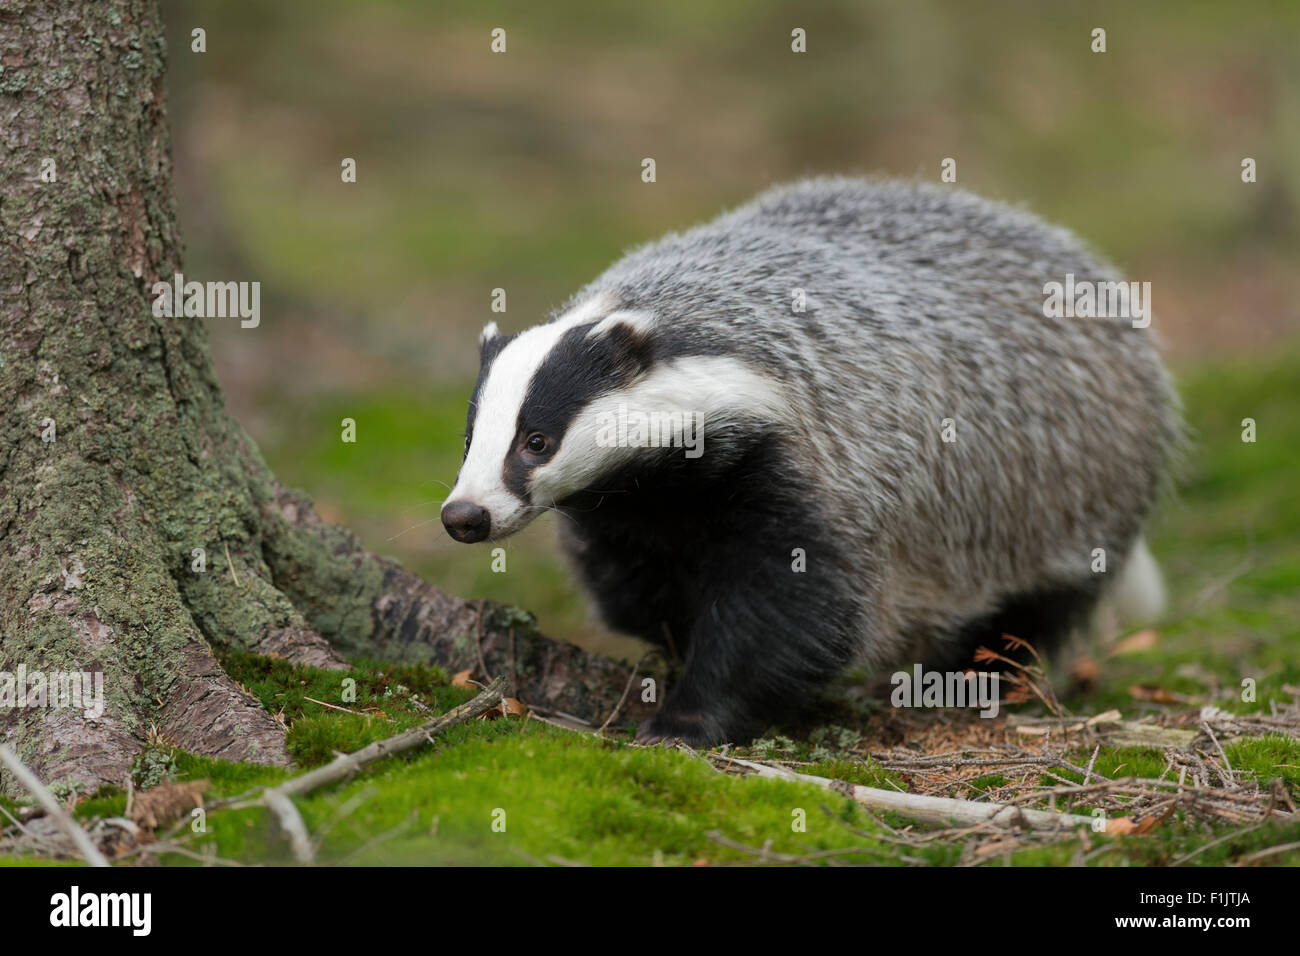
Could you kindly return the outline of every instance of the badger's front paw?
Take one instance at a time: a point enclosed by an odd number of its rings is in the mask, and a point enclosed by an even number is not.
[[[693,748],[707,748],[724,742],[726,736],[716,723],[698,715],[687,715],[673,714],[662,710],[641,724],[634,742],[650,745],[664,741],[678,740]]]

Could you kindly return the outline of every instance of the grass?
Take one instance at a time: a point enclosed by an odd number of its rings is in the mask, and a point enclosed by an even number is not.
[[[919,853],[880,838],[884,825],[903,827],[910,822],[892,813],[878,821],[843,796],[788,782],[723,776],[697,757],[567,732],[532,720],[505,719],[461,725],[411,757],[387,759],[352,781],[297,801],[310,829],[324,834],[319,858],[330,863],[521,863],[540,860],[612,864],[732,863],[747,856],[708,837],[715,830],[736,842],[796,856],[828,849],[860,848],[862,862],[948,864],[962,858],[960,843],[932,844]],[[1288,384],[1300,381],[1300,353],[1250,365],[1211,365],[1186,371],[1179,383],[1196,436],[1184,483],[1162,513],[1153,541],[1173,590],[1173,609],[1153,647],[1105,660],[1097,688],[1063,701],[1077,714],[1119,708],[1128,719],[1169,709],[1130,696],[1131,684],[1154,684],[1236,712],[1267,711],[1270,700],[1287,701],[1282,685],[1300,685],[1300,549],[1300,517],[1290,480],[1300,463],[1300,398]],[[418,723],[425,717],[418,702],[438,712],[469,698],[438,669],[359,662],[347,676],[356,683],[346,700],[342,675],[240,654],[224,660],[230,673],[289,725],[289,750],[304,768]],[[425,400],[414,426],[389,410],[399,399],[383,395],[355,413],[373,447],[364,459],[336,442],[290,444],[272,454],[327,477],[339,494],[362,498],[375,465],[401,481],[404,447],[418,460],[447,465],[413,438],[426,427],[455,429],[460,402],[450,393]],[[1216,865],[1300,836],[1300,827],[1267,825],[1196,852],[1224,831],[1179,816],[1144,836],[1111,840],[1091,835],[1092,863],[1166,865],[1189,855],[1192,865]],[[869,709],[835,711],[833,721],[798,734],[775,729],[749,749],[754,756],[800,761],[804,772],[877,787],[905,788],[905,779],[861,757]],[[288,860],[287,850],[262,810],[210,813],[207,833],[193,839],[193,849],[244,862]],[[1227,742],[1228,761],[1265,784],[1276,777],[1300,800],[1300,740],[1272,736]],[[173,779],[209,779],[214,797],[281,780],[284,772],[209,760],[177,751],[169,754]],[[1102,748],[1093,769],[1106,777],[1159,775],[1165,762],[1158,748]],[[1081,852],[1077,838],[1056,845],[1019,847],[1008,856],[1013,865],[1064,864]],[[121,813],[124,795],[107,793],[80,803],[83,818]],[[993,772],[969,782],[967,796],[994,795],[1008,780]],[[1251,416],[1258,424],[1257,442],[1242,443],[1240,421]],[[1242,700],[1242,681],[1254,680],[1256,700]],[[506,575],[506,594],[531,573]],[[1271,863],[1300,863],[1295,852],[1268,858]],[[371,489],[377,509],[392,500]],[[806,832],[792,828],[802,809]],[[411,481],[424,467],[407,463]],[[349,708],[345,714],[315,701]],[[539,551],[531,561],[554,561]],[[540,573],[543,590],[553,578]]]
[[[843,796],[802,784],[726,776],[686,753],[633,747],[624,739],[604,740],[517,718],[475,722],[457,727],[415,754],[379,762],[357,778],[298,800],[305,822],[321,838],[320,861],[334,863],[498,863],[565,862],[647,865],[740,862],[750,855],[711,839],[712,830],[739,844],[797,857],[830,849],[858,851],[850,859],[888,864],[950,865],[963,857],[961,841],[940,841],[918,849],[891,842],[885,827],[905,827],[911,822],[893,813],[876,818]],[[1149,649],[1104,660],[1097,688],[1064,699],[1076,714],[1119,708],[1128,719],[1171,709],[1130,696],[1131,684],[1152,684],[1237,713],[1268,711],[1270,701],[1289,701],[1283,685],[1300,686],[1300,592],[1300,517],[1290,483],[1300,461],[1300,410],[1292,383],[1300,380],[1300,354],[1288,353],[1255,365],[1214,365],[1187,371],[1179,382],[1197,437],[1184,484],[1159,521],[1153,544],[1173,587],[1173,610]],[[223,659],[229,673],[287,723],[289,751],[304,769],[413,725],[470,697],[437,668],[359,661],[344,675],[236,653]],[[1300,825],[1267,824],[1201,849],[1231,831],[1178,815],[1143,836],[1086,838],[1095,865],[1216,865],[1300,837]],[[875,787],[906,789],[906,778],[863,758],[873,706],[839,707],[813,729],[774,728],[747,753],[802,763],[805,772]],[[335,443],[276,448],[272,457],[293,456],[301,468],[318,468],[345,493],[362,488],[377,459],[400,475],[401,451],[418,431],[395,415],[362,410],[377,457],[363,460]],[[207,779],[211,800],[280,781],[286,771],[210,760],[159,743],[137,761],[137,781]],[[288,862],[288,850],[263,810],[247,809],[210,812],[205,834],[190,834],[190,849],[241,862]],[[1227,741],[1229,763],[1266,785],[1276,778],[1300,801],[1300,740],[1276,735]],[[1156,748],[1101,748],[1093,769],[1104,777],[1157,776],[1165,764]],[[1019,846],[983,860],[990,865],[1061,865],[1078,859],[1083,844],[1075,836],[1055,844]],[[76,812],[84,819],[122,814],[126,795],[107,790],[80,801]],[[993,796],[1009,780],[993,772],[968,782],[966,797]],[[443,408],[426,405],[422,420],[450,429],[456,416],[449,395]],[[1241,418],[1258,423],[1258,441],[1241,442]],[[1266,858],[1272,864],[1300,864],[1295,851]],[[1255,700],[1243,700],[1242,682],[1254,680]],[[190,858],[163,855],[166,863],[193,863]],[[1058,768],[1057,776],[1076,781],[1080,775]]]
[[[205,57],[173,56],[173,109],[180,153],[200,168],[180,200],[191,248],[186,273],[225,279],[227,242],[267,285],[267,302],[326,302],[360,318],[353,333],[410,353],[421,374],[362,381],[313,338],[326,323],[291,324],[284,309],[268,307],[263,329],[290,339],[258,375],[253,339],[239,331],[215,343],[226,390],[280,478],[311,493],[324,513],[450,592],[531,608],[545,632],[625,655],[627,647],[594,627],[558,561],[546,520],[506,545],[507,571],[493,572],[490,548],[453,546],[438,529],[437,505],[458,466],[473,334],[453,353],[424,326],[477,328],[487,320],[488,289],[509,288],[508,330],[532,324],[630,244],[688,224],[779,179],[855,166],[933,179],[938,157],[959,155],[961,186],[1019,201],[1087,236],[1139,278],[1169,275],[1194,323],[1221,310],[1280,310],[1296,287],[1292,265],[1300,233],[1284,224],[1300,185],[1285,156],[1296,126],[1279,123],[1300,84],[1290,64],[1300,21],[1295,4],[1267,3],[1251,15],[1206,3],[1178,13],[1107,5],[1111,51],[1094,57],[1084,43],[1096,15],[1056,11],[1016,17],[1017,29],[957,3],[899,11],[842,0],[815,11],[788,4],[655,6],[568,4],[569,16],[524,3],[502,11],[512,39],[508,57],[486,55],[486,32],[500,17],[460,0],[429,21],[423,4],[325,4],[306,20],[271,4],[245,8],[202,0],[194,11],[215,39]],[[707,834],[791,854],[853,846],[870,862],[954,864],[965,850],[957,841],[905,849],[882,837],[909,822],[893,813],[878,821],[843,797],[800,784],[722,776],[686,753],[641,749],[511,718],[457,727],[430,746],[297,802],[326,862],[695,864],[745,860]],[[1063,698],[1076,714],[1118,708],[1129,719],[1170,709],[1132,698],[1129,687],[1148,683],[1233,712],[1265,711],[1300,682],[1300,351],[1183,367],[1179,378],[1195,440],[1186,474],[1155,524],[1151,541],[1172,589],[1173,609],[1153,647],[1104,659],[1095,688]],[[303,768],[405,728],[468,697],[438,670],[356,661],[348,697],[339,674],[231,655],[225,667],[289,727],[289,750]],[[1223,832],[1179,816],[1142,837],[1090,838],[1096,865],[1221,864],[1300,836],[1300,827],[1263,826],[1196,853]],[[802,771],[870,786],[907,788],[904,777],[861,757],[871,711],[840,711],[816,729],[773,728],[752,753],[803,762]],[[137,783],[208,779],[212,799],[279,782],[286,772],[202,758],[158,743],[137,762]],[[289,853],[261,810],[215,811],[193,848],[243,862],[286,862]],[[1300,798],[1300,742],[1265,736],[1224,743],[1231,764]],[[1093,769],[1107,776],[1159,774],[1162,755],[1151,748],[1103,748]],[[990,856],[988,865],[1065,864],[1078,856],[1080,839]],[[110,790],[80,800],[82,819],[122,814],[127,795]],[[1237,151],[1259,153],[1261,183],[1240,185]],[[969,781],[967,796],[993,795],[1010,781],[994,772]],[[808,27],[811,53],[796,60],[787,51],[791,22]],[[281,364],[302,349],[311,382],[287,381]],[[359,182],[340,185],[338,158],[357,156]],[[660,182],[640,183],[639,160],[653,149]],[[176,51],[187,50],[188,17],[172,16]],[[338,441],[340,420],[357,420],[357,444]],[[1256,420],[1257,442],[1241,442],[1242,418]],[[214,211],[231,229],[206,228]],[[1295,852],[1268,861],[1300,864]]]

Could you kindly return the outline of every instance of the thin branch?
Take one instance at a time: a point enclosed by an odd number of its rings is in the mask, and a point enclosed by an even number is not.
[[[290,797],[276,789],[272,788],[263,793],[262,802],[275,816],[280,828],[288,837],[296,860],[301,864],[311,864],[314,860],[314,852],[312,842],[303,819]]]
[[[308,864],[314,861],[314,845],[301,815],[290,797],[303,795],[352,775],[368,765],[384,758],[416,748],[450,727],[485,713],[500,703],[505,679],[499,676],[483,691],[471,700],[417,727],[369,745],[351,754],[339,754],[333,761],[264,791],[256,802],[273,813],[282,831],[286,834],[298,863]]]
[[[67,813],[52,794],[32,771],[23,764],[7,744],[0,743],[0,760],[14,775],[17,779],[39,802],[57,825],[72,842],[88,865],[95,867],[110,867],[108,861],[77,822]]]
[[[474,718],[500,704],[505,678],[499,676],[473,699],[417,727],[371,744],[351,754],[340,754],[331,762],[288,780],[273,789],[287,796],[299,796],[346,778],[366,766],[384,758],[415,749],[452,726]]]
[[[1244,857],[1238,861],[1238,865],[1248,865],[1259,861],[1269,856],[1300,849],[1300,842],[1292,842],[1290,843],[1276,845],[1256,852]]]
[[[997,828],[1064,829],[1079,826],[1094,827],[1094,818],[998,804],[897,792],[846,783],[735,758],[729,758],[734,762],[764,776],[813,784],[828,790],[842,792],[863,805],[882,810],[892,810],[926,823],[949,825],[956,823],[966,825],[988,824]]]
[[[652,649],[644,654],[633,666],[621,697],[609,715],[595,732],[595,736],[601,736],[605,730],[618,715],[626,701],[642,664],[651,656],[658,653],[657,649]]]

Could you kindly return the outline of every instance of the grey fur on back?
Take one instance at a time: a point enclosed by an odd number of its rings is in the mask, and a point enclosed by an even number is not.
[[[1028,214],[948,187],[852,179],[815,179],[775,189],[705,225],[642,247],[618,262],[572,300],[610,290],[625,308],[649,311],[680,351],[732,354],[783,382],[798,423],[788,436],[801,474],[815,483],[844,575],[861,582],[861,595],[877,616],[876,639],[863,649],[867,664],[924,660],[952,626],[993,609],[1001,597],[1087,581],[1094,549],[1105,548],[1108,579],[1115,579],[1140,534],[1179,429],[1177,407],[1151,335],[1126,319],[1046,318],[1043,283],[1066,278],[1114,281],[1122,278],[1069,233]],[[957,441],[940,440],[943,420],[954,419]],[[806,291],[806,312],[791,310],[795,289]],[[791,528],[791,548],[799,546],[799,528]]]

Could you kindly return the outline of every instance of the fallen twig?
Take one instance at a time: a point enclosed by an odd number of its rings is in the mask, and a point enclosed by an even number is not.
[[[601,736],[605,730],[612,722],[621,710],[626,701],[642,663],[651,656],[658,653],[657,649],[652,649],[644,654],[633,666],[621,697],[609,715],[595,732],[595,736]]]
[[[369,745],[351,754],[340,754],[331,762],[295,777],[277,786],[264,790],[257,802],[272,812],[289,840],[298,863],[310,863],[314,858],[314,847],[304,822],[291,797],[303,795],[352,775],[368,765],[384,758],[416,748],[448,728],[486,713],[501,702],[505,678],[499,676],[473,699],[417,727]]]
[[[296,860],[302,864],[311,864],[314,859],[314,849],[304,821],[290,797],[274,788],[270,788],[264,793],[262,799],[265,806],[274,814],[281,829],[288,837]]]
[[[367,719],[373,718],[375,714],[344,707],[316,699],[308,696],[304,696],[304,700],[314,703],[327,708],[357,716],[361,716]],[[379,716],[382,716],[386,721],[392,722],[392,718],[379,710]]]
[[[384,758],[416,748],[452,726],[474,718],[498,705],[501,700],[505,677],[497,677],[475,698],[417,727],[373,743],[351,754],[340,754],[331,762],[288,780],[273,789],[288,796],[300,796],[347,777],[368,765]]]
[[[1250,854],[1237,861],[1237,865],[1248,865],[1259,861],[1269,856],[1300,849],[1300,842],[1293,842],[1289,843],[1276,845]]]
[[[88,865],[95,867],[107,867],[111,865],[81,827],[63,808],[52,794],[32,771],[23,764],[7,744],[0,743],[0,760],[14,775],[17,779],[40,803],[51,818],[71,841]]]
[[[757,857],[760,862],[805,865],[821,860],[834,864],[839,857],[868,854],[888,855],[886,851],[875,847],[860,847],[814,851],[803,855],[793,855],[773,851],[768,840],[761,848],[752,847],[729,838],[716,829],[705,834],[708,838],[721,846]]]
[[[730,758],[734,763],[766,776],[813,784],[828,790],[843,792],[858,802],[879,810],[892,810],[926,823],[948,825],[955,823],[965,825],[990,824],[995,827],[1043,830],[1059,830],[1081,826],[1094,827],[1094,818],[1006,805],[896,792],[799,773],[780,767],[756,763],[738,758]]]

